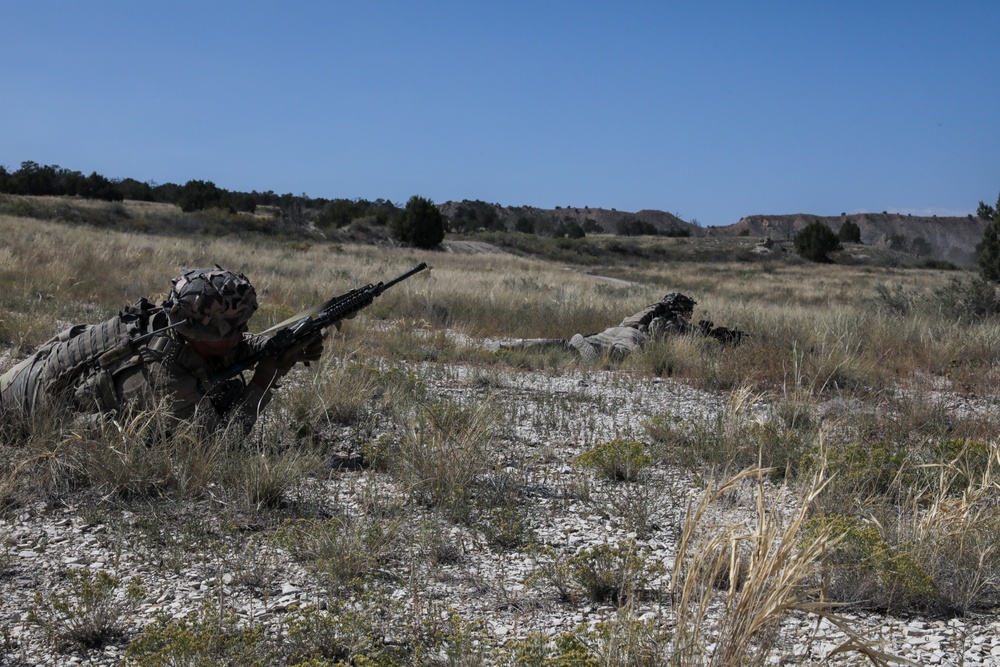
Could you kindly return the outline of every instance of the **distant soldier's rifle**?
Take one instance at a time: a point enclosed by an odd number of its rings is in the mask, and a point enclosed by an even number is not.
[[[261,350],[212,376],[212,383],[218,383],[227,380],[254,366],[258,362],[265,358],[276,358],[295,345],[305,343],[315,337],[321,335],[322,331],[342,320],[350,317],[373,303],[374,299],[394,285],[425,269],[427,263],[420,263],[416,267],[387,282],[380,282],[355,289],[321,304],[304,313],[284,321],[261,333],[269,337]]]

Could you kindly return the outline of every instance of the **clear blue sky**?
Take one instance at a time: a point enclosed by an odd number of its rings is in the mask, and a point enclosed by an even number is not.
[[[400,204],[416,193],[436,201],[477,199],[509,205],[614,207],[620,210],[661,209],[710,225],[727,225],[748,214],[890,211],[961,216],[1000,195],[1000,2],[993,0],[652,2],[534,1],[181,2],[0,0],[0,164],[15,170],[24,159],[104,176],[162,183],[204,179],[230,190],[305,193],[311,197],[387,198]]]

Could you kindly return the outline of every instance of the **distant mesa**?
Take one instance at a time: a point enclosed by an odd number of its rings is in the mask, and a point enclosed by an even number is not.
[[[821,216],[809,214],[750,215],[728,226],[701,227],[696,221],[688,222],[673,214],[657,210],[630,212],[599,208],[569,206],[546,209],[529,206],[508,206],[480,201],[465,200],[461,202],[449,201],[439,205],[453,232],[489,230],[527,231],[542,235],[563,235],[556,232],[578,228],[587,234],[652,235],[701,237],[706,236],[748,236],[780,242],[790,242],[801,228],[815,221],[821,222],[837,233],[848,220],[858,226],[862,245],[886,248],[911,255],[963,265],[975,263],[976,246],[982,238],[985,222],[972,216],[958,217],[917,216],[887,212]]]

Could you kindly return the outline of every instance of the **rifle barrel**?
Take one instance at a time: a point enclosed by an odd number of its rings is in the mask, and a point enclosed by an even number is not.
[[[388,282],[381,285],[380,292],[385,290],[394,285],[427,268],[427,264],[424,262],[421,263]]]

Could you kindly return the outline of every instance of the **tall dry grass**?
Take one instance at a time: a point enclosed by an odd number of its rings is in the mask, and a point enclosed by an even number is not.
[[[791,512],[775,508],[775,500],[766,490],[763,482],[766,470],[750,468],[706,490],[699,501],[690,505],[681,536],[676,563],[670,585],[674,631],[671,656],[674,665],[771,665],[777,652],[780,626],[792,614],[807,614],[841,629],[847,638],[828,652],[826,660],[843,653],[858,652],[875,664],[884,665],[897,659],[881,651],[824,601],[818,573],[824,554],[843,537],[828,529],[813,533],[803,540],[801,530],[824,483],[821,474],[812,480],[798,507]],[[753,517],[747,524],[729,523],[720,526],[709,518],[715,506],[747,480],[755,483]]]
[[[422,260],[433,267],[389,291],[362,315],[362,320],[405,320],[422,329],[440,330],[446,327],[472,336],[562,338],[599,331],[671,291],[684,291],[700,302],[694,316],[750,332],[747,344],[722,351],[687,340],[666,342],[656,354],[630,362],[637,371],[677,376],[709,388],[730,389],[745,383],[766,390],[808,389],[813,392],[871,392],[901,382],[927,387],[929,376],[947,378],[961,391],[974,392],[992,383],[1000,328],[996,320],[966,322],[936,314],[931,307],[899,316],[878,309],[878,285],[896,284],[927,291],[946,285],[950,276],[942,272],[838,266],[743,264],[705,266],[693,263],[653,264],[631,270],[632,284],[613,283],[568,267],[509,255],[466,255],[398,248],[296,242],[285,239],[161,237],[76,227],[22,218],[1,217],[5,241],[0,258],[0,339],[19,357],[69,322],[101,320],[140,296],[162,299],[181,268],[217,264],[246,273],[258,288],[262,308],[250,325],[259,331],[308,306],[359,285],[391,278]]]
[[[491,354],[476,346],[476,337],[563,337],[600,330],[671,291],[685,291],[700,302],[694,316],[750,332],[746,344],[724,348],[698,337],[659,341],[621,364],[605,364],[625,383],[633,376],[671,376],[707,389],[732,392],[730,407],[715,421],[661,425],[660,463],[683,464],[712,482],[715,475],[761,464],[775,466],[805,498],[798,513],[780,517],[759,495],[756,525],[728,527],[708,511],[695,508],[680,550],[687,563],[673,581],[678,664],[739,664],[768,657],[783,617],[790,612],[829,613],[815,603],[816,577],[825,573],[844,590],[866,562],[915,564],[930,583],[905,603],[878,568],[861,574],[885,578],[883,608],[894,610],[977,610],[996,598],[997,558],[985,527],[1000,526],[992,468],[970,466],[963,483],[929,471],[960,466],[948,438],[982,441],[984,452],[995,452],[994,413],[955,419],[923,390],[946,390],[970,400],[993,391],[1000,327],[995,320],[959,321],[934,307],[934,291],[948,284],[949,274],[844,266],[656,263],[578,269],[513,255],[469,255],[270,238],[157,237],[5,216],[0,217],[0,342],[4,369],[71,322],[102,320],[140,296],[161,299],[181,268],[217,264],[246,273],[258,288],[261,306],[250,327],[258,331],[336,293],[392,277],[424,260],[433,267],[386,293],[329,341],[326,360],[289,382],[249,444],[182,431],[165,436],[155,414],[133,422],[77,425],[69,417],[47,415],[30,424],[4,423],[2,496],[11,505],[82,489],[117,498],[220,500],[246,514],[273,512],[337,476],[325,464],[347,428],[369,458],[393,454],[371,473],[386,472],[420,514],[428,553],[453,553],[448,522],[479,531],[494,547],[517,550],[531,535],[523,526],[525,495],[509,480],[524,472],[499,471],[489,447],[519,406],[467,406],[436,399],[427,388],[428,375],[445,372],[440,362],[460,361],[478,368],[486,386],[493,367],[528,366],[555,372],[580,368],[582,362],[569,352]],[[339,520],[324,522],[327,577],[352,579],[395,559],[388,553],[357,569],[346,557],[371,535],[346,531]],[[836,551],[856,526],[877,537],[877,552]],[[883,307],[880,285],[903,285],[914,297],[902,312]],[[558,399],[532,418],[541,433],[560,425]],[[664,655],[664,633],[632,626],[637,641],[659,641],[650,654]],[[837,473],[822,489],[811,484],[811,473],[825,464]],[[801,542],[802,524],[813,519],[819,530]],[[820,405],[839,402],[848,407],[832,417]],[[728,594],[719,617],[718,589],[723,582]],[[621,665],[633,647],[615,645]],[[843,647],[870,650],[858,637]],[[629,284],[603,279],[601,275],[628,276]],[[455,333],[473,338],[469,347]]]

